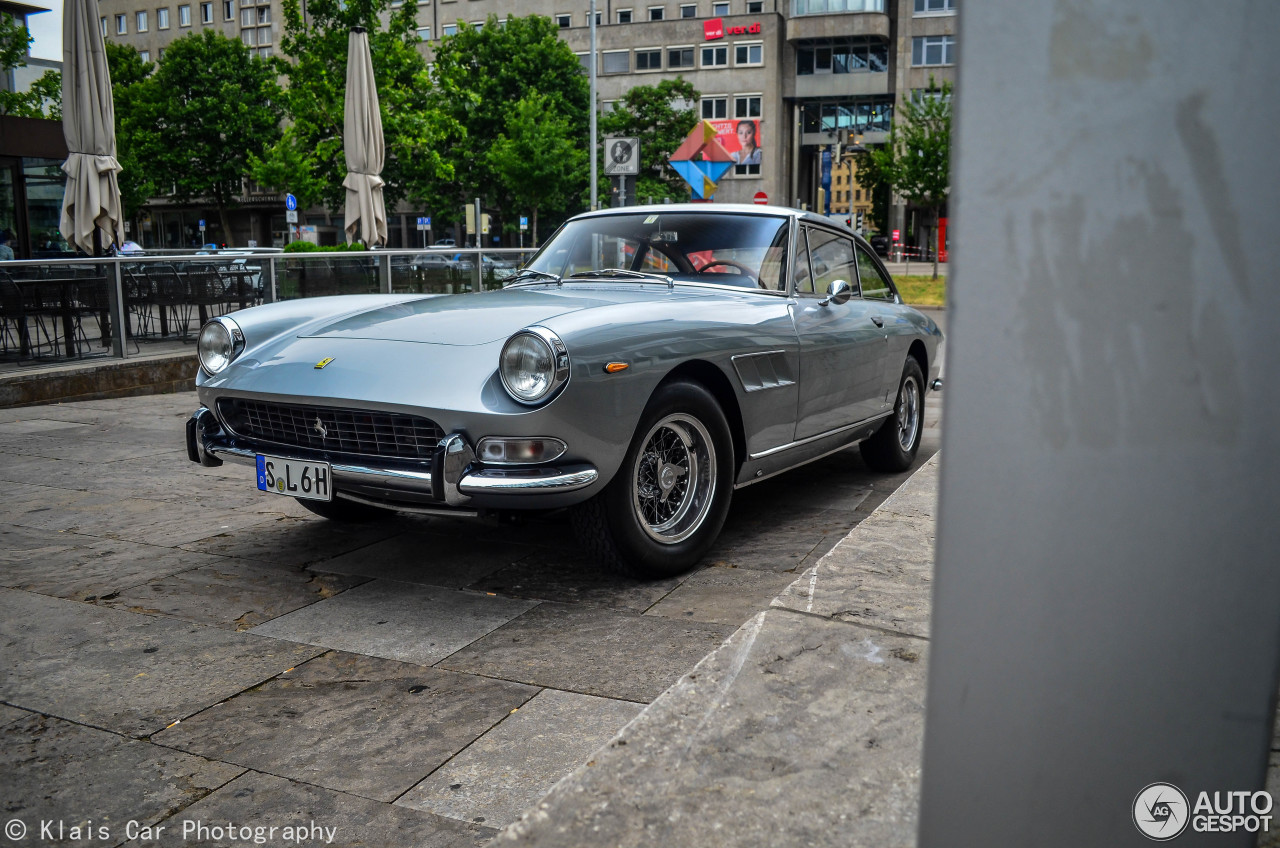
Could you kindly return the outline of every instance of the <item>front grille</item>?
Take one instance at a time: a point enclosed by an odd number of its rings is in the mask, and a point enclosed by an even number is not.
[[[223,398],[218,401],[220,416],[231,431],[240,436],[284,446],[358,455],[423,460],[429,460],[444,433],[435,422],[421,416],[295,404],[268,403],[237,398]]]

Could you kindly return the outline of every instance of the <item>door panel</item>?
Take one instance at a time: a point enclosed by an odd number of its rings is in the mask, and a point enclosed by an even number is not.
[[[819,434],[880,413],[884,363],[885,333],[872,319],[879,316],[881,305],[867,302],[855,296],[844,304],[822,303],[828,284],[843,279],[856,291],[858,279],[853,241],[850,237],[820,228],[807,228],[813,294],[798,290],[793,307],[793,317],[800,342],[800,397],[795,438],[800,439]]]

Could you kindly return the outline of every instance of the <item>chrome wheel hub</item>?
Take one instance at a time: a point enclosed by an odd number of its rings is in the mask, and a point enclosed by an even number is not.
[[[919,435],[920,409],[920,387],[914,377],[908,377],[903,383],[898,399],[898,403],[895,412],[900,446],[905,451],[910,451]]]
[[[646,435],[632,471],[632,503],[635,515],[647,535],[664,544],[675,544],[689,537],[700,527],[711,506],[716,469],[716,459],[709,434],[700,421],[690,415],[677,413],[660,420]]]

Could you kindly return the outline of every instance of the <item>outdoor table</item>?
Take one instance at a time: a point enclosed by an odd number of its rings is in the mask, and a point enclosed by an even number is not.
[[[75,335],[75,319],[82,287],[106,287],[106,277],[73,277],[14,280],[26,302],[33,303],[37,295],[44,291],[57,290],[57,313],[63,329],[63,347],[68,358],[75,358],[77,354]],[[102,309],[99,313],[104,340],[110,340],[109,310]],[[20,333],[20,351],[23,356],[30,354],[30,341],[27,333]]]

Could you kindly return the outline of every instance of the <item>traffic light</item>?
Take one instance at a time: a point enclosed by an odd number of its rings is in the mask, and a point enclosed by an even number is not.
[[[863,231],[864,223],[864,212],[859,210],[856,214],[856,225],[855,229],[859,232]]]
[[[465,228],[468,233],[474,234],[476,231],[475,208],[473,204],[467,204],[465,207]]]
[[[490,233],[491,219],[489,213],[481,213],[481,233],[486,235]]]

